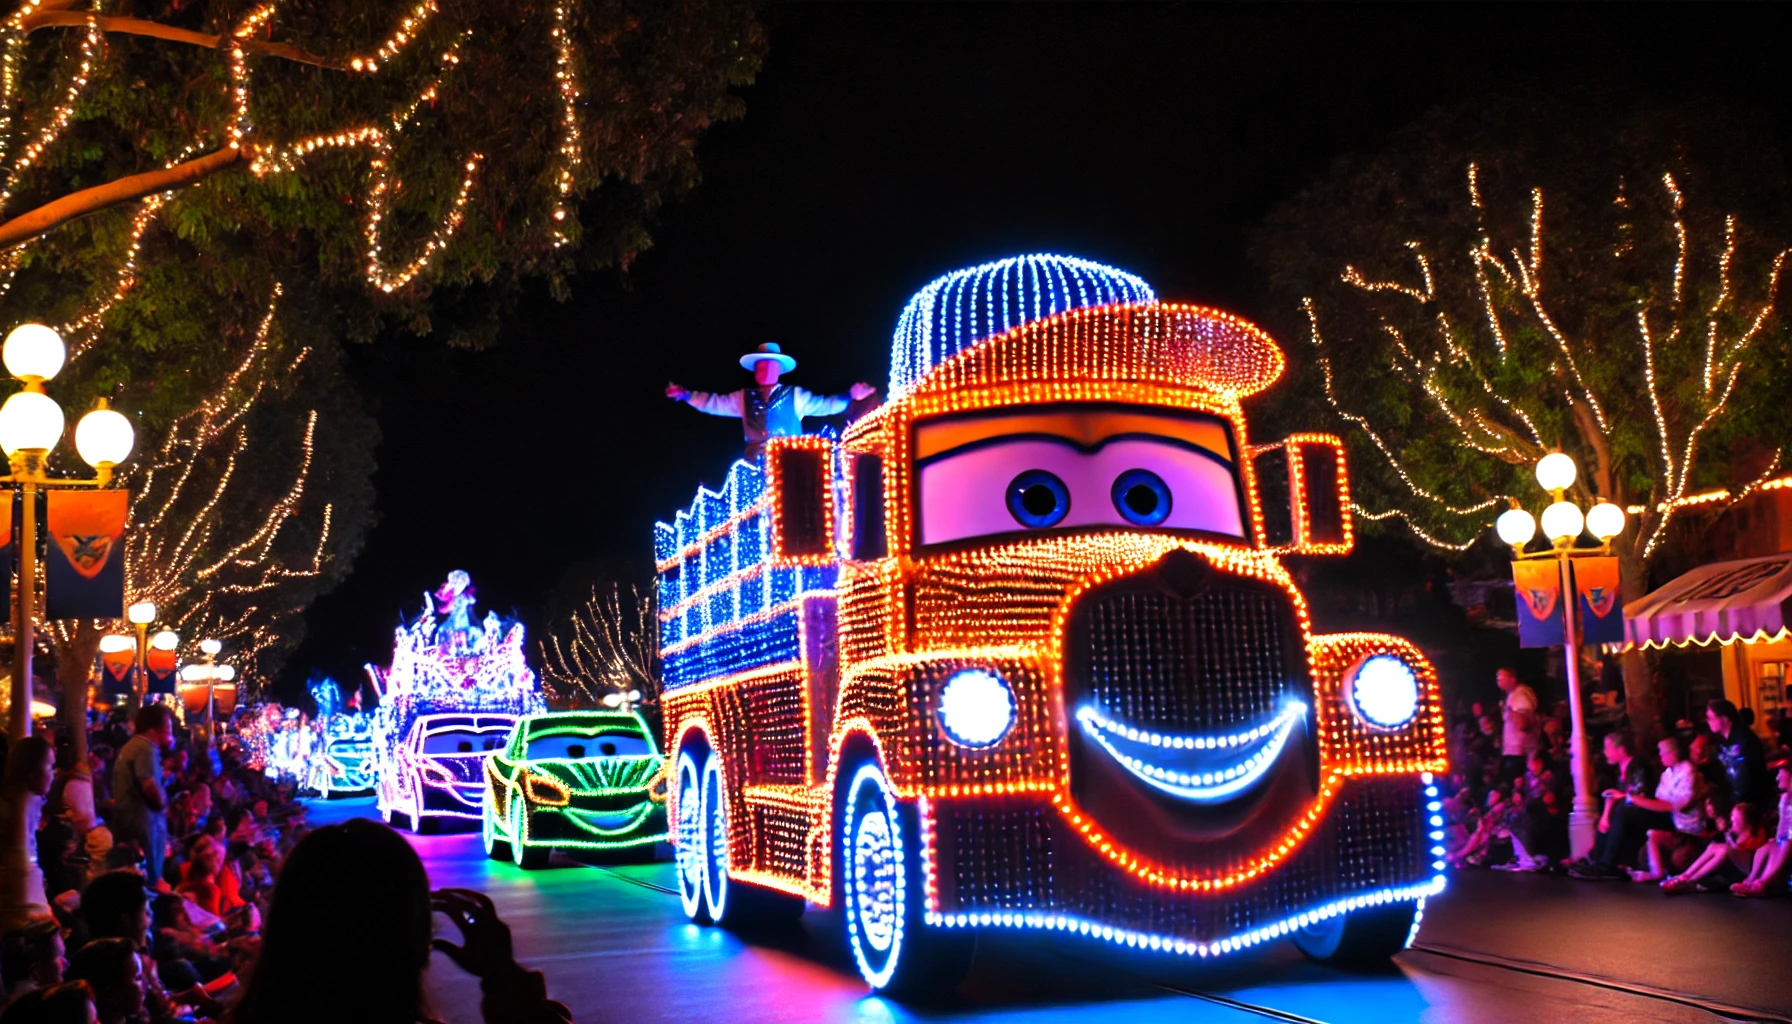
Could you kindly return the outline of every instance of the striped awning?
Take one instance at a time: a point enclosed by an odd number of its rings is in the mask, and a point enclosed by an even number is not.
[[[1715,563],[1694,569],[1625,607],[1625,630],[1627,642],[1643,648],[1756,642],[1792,637],[1792,552],[1758,558]]]

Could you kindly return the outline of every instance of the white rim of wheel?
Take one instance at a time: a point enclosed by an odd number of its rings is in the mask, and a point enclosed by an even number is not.
[[[707,830],[702,825],[699,777],[690,753],[686,752],[679,755],[677,773],[675,840],[675,854],[681,904],[687,918],[695,919],[698,915],[702,897],[702,873],[704,836]]]
[[[512,798],[509,802],[510,808],[509,823],[511,855],[513,861],[519,868],[523,864],[527,850],[523,837],[525,833],[526,823],[522,820],[526,812],[523,799]]]
[[[485,851],[488,857],[492,854],[495,842],[495,811],[491,805],[489,795],[488,802],[484,809],[481,817],[482,829],[482,837]]]
[[[903,841],[893,793],[876,763],[860,767],[849,786],[842,847],[845,875],[848,930],[854,957],[863,979],[879,990],[890,982],[901,957],[906,911],[906,872]],[[862,818],[858,815],[862,802],[873,801]],[[866,787],[875,787],[876,793],[866,794]],[[873,967],[872,957],[882,962]]]
[[[729,868],[725,786],[718,757],[712,752],[707,759],[703,770],[701,790],[705,836],[703,866],[703,894],[712,920],[721,921],[725,911],[729,893]]]

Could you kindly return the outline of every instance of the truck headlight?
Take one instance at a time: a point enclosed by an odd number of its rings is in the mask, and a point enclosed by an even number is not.
[[[1346,675],[1344,688],[1351,707],[1361,719],[1373,726],[1388,729],[1404,726],[1415,717],[1419,706],[1419,682],[1412,668],[1397,656],[1383,653],[1370,656],[1356,663]]]
[[[992,746],[1007,733],[1015,720],[1016,707],[1011,688],[1001,677],[986,669],[969,668],[961,670],[952,675],[940,691],[938,712],[941,725],[949,737],[962,746],[977,748]]]

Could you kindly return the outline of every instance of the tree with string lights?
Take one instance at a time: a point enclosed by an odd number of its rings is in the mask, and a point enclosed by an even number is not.
[[[627,264],[651,242],[646,227],[658,206],[696,184],[695,140],[708,125],[741,112],[730,89],[752,79],[764,44],[749,5],[741,0],[518,0],[413,0],[326,5],[158,0],[126,10],[101,1],[27,0],[0,19],[0,308],[6,320],[52,323],[69,341],[70,366],[56,386],[68,395],[104,395],[139,419],[140,459],[122,481],[133,490],[128,555],[130,599],[153,598],[189,641],[208,634],[231,641],[248,680],[263,680],[297,639],[295,613],[345,572],[370,520],[373,428],[340,370],[343,340],[370,340],[391,327],[468,346],[489,343],[524,282],[540,278],[560,297],[574,272]],[[80,689],[105,623],[63,623],[48,632],[67,690]]]
[[[656,707],[661,687],[657,599],[654,589],[644,591],[612,582],[607,589],[593,586],[587,599],[560,622],[540,644],[544,681],[553,704],[564,707],[628,706]]]
[[[1352,445],[1355,514],[1446,552],[1464,552],[1484,537],[1497,514],[1534,492],[1531,467],[1548,451],[1568,451],[1584,469],[1577,496],[1606,498],[1632,510],[1632,524],[1616,543],[1627,601],[1647,592],[1650,570],[1679,535],[1786,471],[1785,438],[1792,437],[1792,333],[1781,296],[1792,237],[1785,166],[1760,133],[1723,111],[1700,108],[1612,110],[1523,102],[1437,110],[1391,138],[1376,155],[1341,161],[1326,177],[1275,210],[1254,235],[1252,256],[1281,302],[1284,332],[1308,341],[1295,349],[1304,412],[1332,416]],[[1625,658],[1626,692],[1634,724],[1645,734],[1658,729],[1658,694],[1641,656]],[[1725,502],[1687,503],[1701,488],[1728,488]]]

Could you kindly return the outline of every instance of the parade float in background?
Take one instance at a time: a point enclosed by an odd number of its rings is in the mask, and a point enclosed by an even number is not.
[[[392,662],[387,669],[366,666],[380,699],[371,729],[377,808],[390,824],[428,832],[447,822],[475,823],[481,819],[486,790],[485,760],[505,745],[519,717],[547,709],[535,675],[525,662],[523,625],[505,622],[489,611],[482,623],[474,620],[475,591],[467,574],[456,569],[439,590],[427,595],[421,616],[396,628]]]
[[[979,929],[1054,929],[1146,949],[1208,958],[1286,936],[1318,960],[1384,960],[1415,935],[1425,900],[1444,885],[1433,773],[1445,768],[1443,722],[1433,669],[1414,646],[1389,634],[1316,634],[1284,556],[1347,554],[1353,542],[1344,450],[1337,438],[1313,433],[1253,446],[1240,403],[1280,377],[1284,356],[1263,330],[1221,311],[1158,301],[1142,279],[1085,260],[1031,255],[945,275],[915,295],[896,325],[888,403],[850,425],[839,442],[817,435],[780,437],[656,530],[667,747],[675,772],[670,795],[680,897],[691,919],[728,925],[802,913],[805,901],[842,908],[853,958],[871,986],[899,993],[957,982]]]
[[[303,788],[322,797],[362,793],[373,789],[376,781],[373,743],[375,714],[360,707],[358,690],[345,699],[336,680],[327,677],[310,684],[309,689],[316,706],[316,715],[311,721],[313,734],[310,755],[305,766]]]

